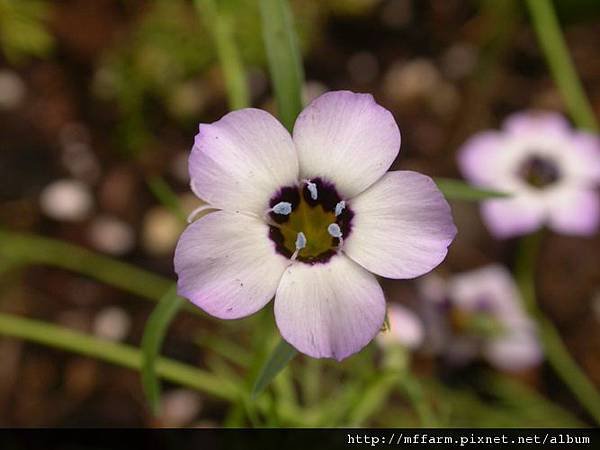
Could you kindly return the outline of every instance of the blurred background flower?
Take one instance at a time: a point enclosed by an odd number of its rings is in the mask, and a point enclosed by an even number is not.
[[[505,119],[502,132],[486,131],[474,135],[467,141],[458,154],[458,162],[465,177],[475,184],[509,194],[510,198],[489,200],[482,203],[481,209],[484,220],[491,232],[500,238],[528,234],[546,225],[555,232],[576,235],[592,235],[596,233],[600,219],[600,198],[596,189],[600,183],[600,137],[588,132],[573,130],[565,118],[555,113],[530,111],[517,113]]]
[[[501,226],[504,236],[521,234],[544,225],[556,232],[542,235],[535,279],[538,306],[557,330],[568,352],[596,386],[600,385],[599,350],[600,235],[595,228],[597,185],[572,178],[586,198],[555,202],[529,222],[530,210],[500,215],[491,227],[476,202],[450,201],[459,232],[444,264],[422,282],[382,282],[388,300],[390,329],[363,351],[340,364],[295,358],[260,400],[267,408],[253,411],[248,392],[277,335],[270,308],[242,321],[216,324],[210,317],[182,311],[170,326],[160,353],[194,367],[216,384],[203,385],[200,393],[167,382],[157,416],[147,405],[137,372],[96,359],[0,335],[0,423],[7,426],[251,426],[362,426],[580,426],[593,420],[539,351],[539,332],[523,314],[512,280],[498,266],[518,269],[523,249],[511,240],[500,240],[489,232]],[[185,226],[185,216],[202,204],[189,193],[187,158],[199,122],[211,122],[228,112],[227,86],[203,0],[198,9],[192,0],[0,1],[0,328],[18,328],[15,315],[52,323],[121,345],[139,346],[154,305],[174,280],[172,258],[177,237]],[[512,0],[291,0],[306,75],[305,102],[328,90],[346,89],[370,93],[391,112],[402,131],[402,151],[391,170],[415,170],[434,177],[466,178],[477,185],[502,189],[499,164],[466,170],[460,149],[485,130],[529,156],[539,137],[561,157],[573,158],[598,144],[558,118],[571,113],[546,64],[524,3]],[[222,0],[217,11],[232,32],[244,66],[251,105],[277,112],[262,37],[259,3],[253,0]],[[600,113],[599,4],[596,0],[555,1],[571,55],[597,118]],[[518,111],[545,111],[553,125],[524,139],[519,121],[504,121]],[[392,340],[410,349],[404,378],[383,364]],[[558,175],[531,157],[519,173],[538,184]],[[597,165],[593,157],[580,167],[592,171]],[[519,116],[534,125],[529,113]],[[477,177],[492,174],[485,183]]]

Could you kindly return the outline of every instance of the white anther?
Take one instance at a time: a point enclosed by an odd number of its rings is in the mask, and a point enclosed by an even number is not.
[[[343,243],[343,235],[342,231],[340,227],[337,223],[333,223],[328,226],[327,230],[330,235],[335,238],[339,239],[339,245],[340,247]]]
[[[340,215],[343,211],[345,209],[346,205],[344,200],[342,200],[336,204],[335,209],[335,215],[336,217]]]
[[[336,223],[331,223],[328,227],[327,229],[329,234],[333,237],[337,238],[341,238],[343,235],[340,226]]]
[[[312,200],[317,200],[318,198],[318,194],[317,185],[309,180],[304,181],[306,182],[307,189],[309,190]]]
[[[291,258],[292,261],[296,259],[299,253],[299,251],[305,247],[307,243],[306,235],[302,232],[297,232],[297,237],[295,242],[295,246],[296,248]]]
[[[291,203],[282,201],[273,206],[271,209],[275,214],[284,215],[289,215],[292,211],[292,205]]]

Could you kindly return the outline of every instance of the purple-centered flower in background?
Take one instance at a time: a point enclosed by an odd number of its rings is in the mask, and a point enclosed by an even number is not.
[[[509,198],[485,200],[482,205],[482,216],[489,230],[497,237],[504,238],[531,233],[545,225],[557,233],[573,235],[591,235],[597,230],[600,219],[600,200],[594,188],[600,183],[600,138],[593,134],[572,129],[566,120],[558,113],[538,112],[523,112],[507,117],[501,131],[487,131],[476,134],[464,144],[458,155],[458,162],[464,177],[476,185],[512,194]]]
[[[427,303],[424,320],[426,325],[428,345],[433,353],[443,355],[448,362],[455,365],[463,365],[478,356],[482,356],[492,365],[502,370],[511,371],[519,371],[539,364],[543,357],[534,322],[530,319],[522,308],[519,293],[514,281],[508,271],[502,266],[495,264],[456,275],[446,280],[436,274],[429,275],[420,281],[419,287],[423,298]]]
[[[253,314],[275,297],[275,320],[283,338],[300,351],[314,357],[332,357],[340,360],[358,351],[372,340],[383,325],[385,314],[385,298],[374,274],[392,278],[413,278],[428,272],[442,262],[456,233],[448,203],[429,177],[410,171],[386,172],[400,151],[400,133],[391,113],[376,103],[371,95],[340,91],[326,93],[313,101],[298,117],[291,136],[269,112],[250,108],[232,112],[212,124],[201,124],[189,160],[191,187],[195,194],[217,210],[189,225],[180,238],[175,253],[175,269],[178,275],[178,292],[211,315],[225,319],[235,319]]]

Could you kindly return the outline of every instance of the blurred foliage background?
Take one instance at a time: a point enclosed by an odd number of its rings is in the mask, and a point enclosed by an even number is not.
[[[228,110],[226,87],[202,1],[176,0],[0,0],[0,229],[35,234],[78,245],[159,274],[160,280],[129,272],[90,277],[100,262],[110,271],[119,268],[47,241],[28,240],[28,234],[0,234],[0,310],[54,323],[101,338],[138,346],[153,304],[143,298],[158,298],[172,274],[172,251],[184,224],[170,206],[168,184],[187,213],[202,204],[189,193],[186,160],[199,122],[212,122]],[[247,395],[266,356],[275,344],[277,335],[270,307],[250,318],[231,322],[216,321],[203,314],[179,313],[167,335],[162,354],[209,371],[223,382],[222,397],[166,384],[158,416],[154,416],[146,404],[138,372],[80,356],[13,339],[0,337],[0,426],[295,426],[375,425],[380,426],[571,426],[592,422],[546,364],[517,374],[500,373],[479,360],[457,370],[428,355],[399,348],[391,368],[376,343],[341,364],[298,356],[257,402]],[[522,2],[495,0],[291,0],[306,74],[305,102],[329,88],[369,92],[394,113],[403,135],[401,155],[393,168],[414,169],[433,176],[458,177],[454,152],[473,131],[496,126],[511,111],[533,108],[565,111],[565,106],[549,74]],[[571,353],[596,385],[600,385],[600,236],[584,239],[548,235],[544,242],[537,278],[540,306],[557,326]],[[245,67],[251,105],[274,111],[257,0],[225,0],[217,2],[219,15],[233,35]],[[597,116],[600,112],[600,3],[593,0],[555,1],[575,63]],[[476,203],[453,202],[453,211],[460,233],[439,273],[451,274],[495,262],[513,264],[515,243],[494,241],[480,222]],[[415,281],[384,282],[388,300],[415,307],[420,300]]]

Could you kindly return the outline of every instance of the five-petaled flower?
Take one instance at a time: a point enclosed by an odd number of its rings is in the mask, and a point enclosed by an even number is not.
[[[590,133],[572,130],[565,118],[556,113],[529,112],[515,114],[507,118],[501,131],[487,131],[477,134],[467,141],[459,153],[458,160],[461,171],[466,178],[476,185],[491,188],[511,194],[509,198],[486,200],[482,205],[482,216],[489,229],[495,236],[503,238],[530,233],[544,225],[559,233],[574,235],[591,235],[597,230],[600,219],[600,201],[594,189],[600,182],[600,138]]]
[[[456,233],[449,206],[431,178],[411,171],[386,172],[400,151],[400,133],[391,113],[376,103],[371,95],[342,91],[327,93],[314,100],[298,117],[291,136],[275,118],[265,111],[248,108],[229,113],[213,124],[201,124],[189,161],[192,191],[216,210],[193,223],[181,235],[175,254],[175,269],[178,275],[178,292],[211,315],[225,319],[241,318],[258,311],[275,296],[274,310],[277,325],[284,339],[300,351],[314,357],[332,357],[340,360],[358,351],[372,340],[382,326],[385,318],[385,298],[374,274],[392,278],[413,278],[430,271],[443,260]]]

